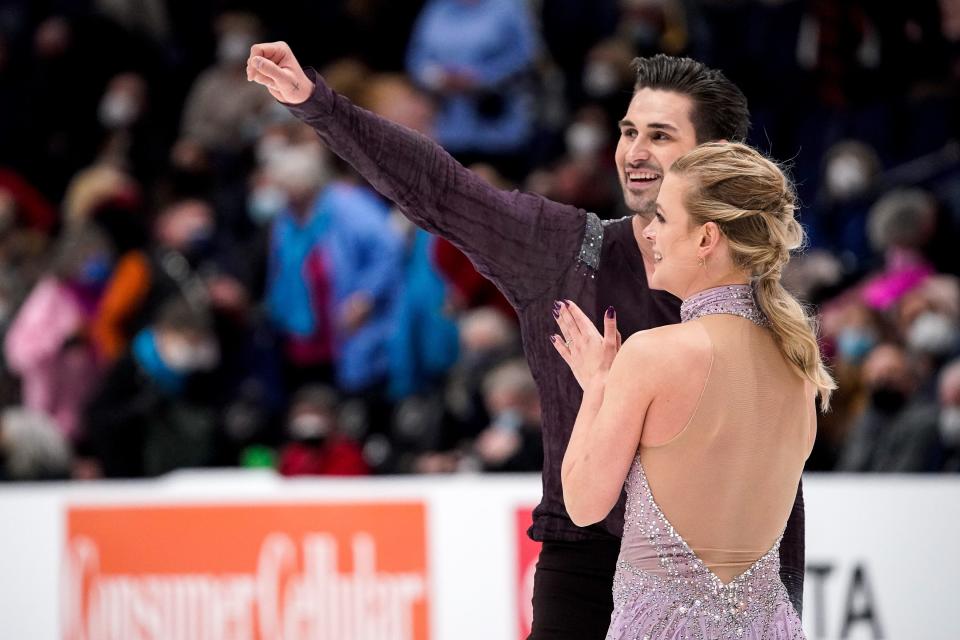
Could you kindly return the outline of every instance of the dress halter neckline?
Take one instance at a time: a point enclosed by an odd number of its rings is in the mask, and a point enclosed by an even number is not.
[[[681,322],[687,322],[707,315],[718,314],[728,314],[740,316],[751,321],[760,326],[766,326],[768,322],[766,317],[758,307],[756,303],[752,286],[747,284],[721,286],[703,290],[683,300],[680,311],[681,317]]]

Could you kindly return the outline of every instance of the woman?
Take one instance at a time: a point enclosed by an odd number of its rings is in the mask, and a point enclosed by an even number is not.
[[[822,363],[814,331],[800,304],[780,285],[780,274],[792,250],[801,246],[804,234],[795,217],[794,189],[776,165],[742,144],[709,143],[679,158],[664,178],[657,200],[657,214],[644,232],[652,244],[655,267],[650,284],[682,298],[681,323],[636,333],[619,348],[614,309],[607,309],[603,338],[575,304],[558,302],[555,312],[563,337],[553,336],[552,341],[584,389],[583,401],[562,466],[565,505],[573,521],[582,527],[601,520],[616,502],[626,480],[627,518],[614,584],[614,612],[607,638],[803,638],[801,623],[778,576],[778,547],[816,431],[816,395],[825,409],[835,384]]]

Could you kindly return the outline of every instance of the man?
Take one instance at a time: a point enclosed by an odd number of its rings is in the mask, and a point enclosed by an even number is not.
[[[869,392],[866,408],[853,425],[838,459],[836,470],[848,472],[917,472],[938,470],[940,443],[938,428],[939,406],[917,393],[920,380],[906,350],[892,343],[880,343],[866,357],[861,371],[862,386]]]
[[[656,196],[665,171],[681,155],[703,141],[744,138],[749,124],[745,97],[719,73],[690,60],[660,56],[636,61],[637,87],[620,127],[616,163],[627,206],[638,215],[603,224],[596,215],[534,195],[497,190],[461,166],[430,140],[370,115],[333,93],[316,74],[306,75],[286,43],[255,44],[247,65],[248,79],[264,85],[298,117],[312,126],[330,149],[346,159],[385,196],[395,201],[413,222],[453,242],[500,288],[519,314],[525,353],[542,398],[544,443],[543,498],[535,512],[530,537],[544,542],[535,577],[532,639],[561,638],[604,638],[612,609],[611,585],[623,527],[623,499],[603,522],[581,529],[572,524],[563,506],[560,467],[582,395],[578,384],[552,348],[548,336],[555,332],[552,311],[556,300],[573,299],[594,319],[615,304],[618,326],[623,336],[678,320],[679,301],[664,292],[651,291],[646,283],[653,266],[652,249],[641,233],[654,211]],[[781,549],[782,577],[799,611],[803,576],[803,514],[800,491]]]

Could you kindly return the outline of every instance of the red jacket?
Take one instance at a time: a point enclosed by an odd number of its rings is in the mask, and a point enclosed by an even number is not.
[[[282,450],[279,465],[279,472],[285,476],[308,475],[326,475],[347,476],[368,475],[371,470],[363,458],[360,446],[351,440],[339,435],[332,435],[328,441],[318,446],[296,442],[289,444]]]

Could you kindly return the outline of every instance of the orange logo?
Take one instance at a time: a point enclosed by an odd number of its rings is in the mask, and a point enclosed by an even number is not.
[[[419,503],[320,505],[315,504],[148,507],[70,507],[67,516],[67,536],[61,583],[62,620],[65,640],[367,640],[428,640],[428,586],[424,506]]]

